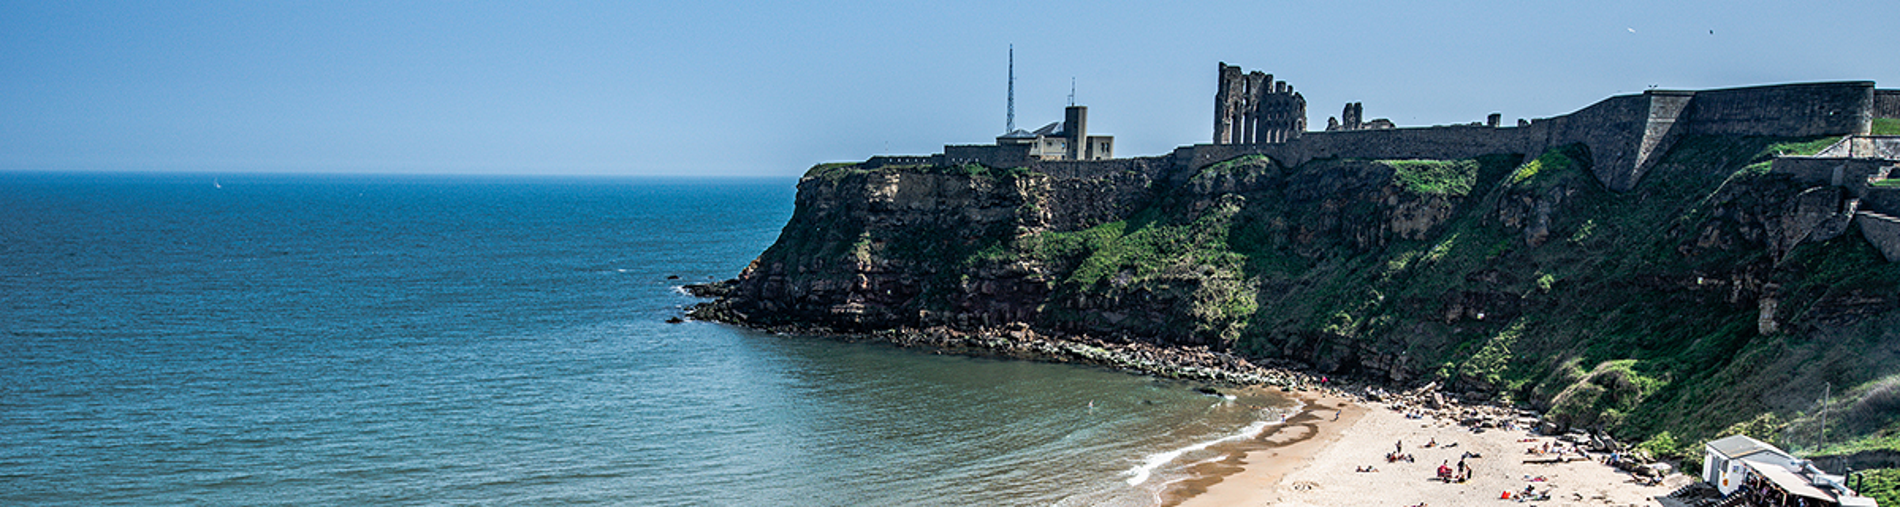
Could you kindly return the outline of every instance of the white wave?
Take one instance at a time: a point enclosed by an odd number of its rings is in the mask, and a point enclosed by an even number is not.
[[[1296,413],[1303,408],[1302,404],[1286,409],[1270,409],[1270,411],[1279,414],[1271,420],[1259,420],[1249,424],[1237,433],[1216,439],[1201,442],[1181,448],[1148,456],[1143,462],[1123,474],[1132,476],[1126,481],[1129,486],[1137,486],[1148,480],[1154,470],[1174,460],[1187,453],[1206,449],[1219,443],[1256,438],[1269,426],[1285,423],[1287,413]]]

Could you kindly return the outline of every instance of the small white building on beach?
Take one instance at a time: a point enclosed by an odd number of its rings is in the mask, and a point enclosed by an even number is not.
[[[1743,435],[1735,435],[1709,442],[1705,446],[1703,478],[1726,498],[1738,494],[1750,497],[1746,505],[1804,505],[1854,507],[1876,507],[1875,500],[1861,496],[1847,487],[1845,477],[1825,473],[1806,460],[1798,459],[1776,447]]]

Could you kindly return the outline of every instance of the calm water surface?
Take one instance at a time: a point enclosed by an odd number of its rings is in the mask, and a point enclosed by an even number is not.
[[[1205,443],[1257,431],[1279,399],[1214,399],[1183,385],[1085,367],[968,358],[806,337],[775,336],[706,323],[664,324],[693,300],[675,289],[680,282],[732,276],[772,241],[791,213],[793,180],[629,180],[572,178],[0,173],[0,461],[0,504],[429,505],[449,504],[750,505],[1145,505],[1189,463],[1219,457]]]

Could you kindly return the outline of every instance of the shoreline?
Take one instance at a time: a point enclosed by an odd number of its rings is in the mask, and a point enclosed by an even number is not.
[[[1345,396],[1328,392],[1290,392],[1278,390],[1281,395],[1296,399],[1303,405],[1299,412],[1237,449],[1225,459],[1200,465],[1194,468],[1195,478],[1182,481],[1165,490],[1159,504],[1164,507],[1193,507],[1249,504],[1275,500],[1272,496],[1261,496],[1260,492],[1270,490],[1288,474],[1302,467],[1313,455],[1338,440],[1344,429],[1350,427],[1366,414],[1367,408]]]
[[[716,301],[689,306],[684,313],[688,319],[736,326],[779,335],[804,335],[844,341],[877,341],[907,348],[924,348],[965,355],[1064,363],[1089,364],[1157,377],[1241,386],[1273,386],[1288,392],[1318,388],[1320,383],[1315,375],[1275,365],[1257,365],[1237,355],[1214,351],[1205,346],[1162,345],[1138,341],[1110,340],[1084,335],[1045,335],[1021,323],[1002,327],[963,330],[940,326],[925,328],[901,328],[860,332],[838,331],[827,327],[802,325],[760,325],[723,310]],[[721,296],[716,284],[688,284],[676,287],[694,297],[716,298]]]
[[[1301,402],[1300,411],[1252,438],[1213,445],[1224,457],[1190,465],[1190,478],[1175,480],[1157,492],[1156,505],[1170,507],[1268,506],[1353,507],[1364,505],[1463,505],[1498,501],[1502,493],[1522,491],[1527,485],[1552,496],[1536,505],[1603,505],[1660,506],[1659,497],[1696,479],[1676,473],[1659,485],[1639,485],[1628,474],[1592,460],[1549,464],[1523,459],[1526,447],[1560,439],[1519,430],[1476,430],[1460,425],[1460,413],[1512,414],[1514,410],[1482,404],[1466,405],[1422,387],[1413,393],[1427,395],[1434,409],[1425,409],[1395,397],[1375,402],[1388,393],[1372,394],[1377,385],[1358,382],[1324,383],[1318,375],[1282,367],[1256,365],[1241,357],[1200,347],[1181,347],[1129,341],[1109,341],[1086,336],[1044,336],[1023,325],[965,331],[941,327],[850,333],[819,327],[754,325],[700,305],[688,317],[784,335],[800,335],[847,341],[873,341],[963,355],[1094,365],[1142,375],[1268,391]],[[1433,480],[1438,466],[1462,459],[1474,463],[1470,481],[1454,484]],[[1383,457],[1395,442],[1414,442],[1403,449],[1417,461],[1386,463]],[[1417,442],[1440,442],[1452,445],[1424,447]],[[1374,474],[1355,471],[1362,466],[1376,467]]]
[[[1366,505],[1424,505],[1436,507],[1495,503],[1504,492],[1521,492],[1528,486],[1550,494],[1548,500],[1535,500],[1535,506],[1661,506],[1657,498],[1697,479],[1677,473],[1657,485],[1636,484],[1629,474],[1593,460],[1551,463],[1544,455],[1531,455],[1529,449],[1561,440],[1523,430],[1492,429],[1480,432],[1429,413],[1417,418],[1401,412],[1406,406],[1365,401],[1348,394],[1334,392],[1314,396],[1318,401],[1286,424],[1291,430],[1309,422],[1311,433],[1262,435],[1258,446],[1205,471],[1206,475],[1175,490],[1161,505],[1172,507],[1277,506],[1310,507],[1354,507]],[[1473,468],[1468,482],[1450,483],[1434,480],[1438,466],[1463,461]],[[1397,443],[1417,460],[1387,463],[1383,456]],[[1341,416],[1337,423],[1325,416],[1329,406],[1340,406]],[[1377,472],[1358,472],[1364,466],[1375,467]]]

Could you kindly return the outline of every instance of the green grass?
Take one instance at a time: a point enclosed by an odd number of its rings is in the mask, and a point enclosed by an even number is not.
[[[1416,193],[1427,194],[1463,196],[1470,193],[1476,181],[1479,165],[1476,160],[1466,159],[1464,160],[1385,160],[1379,162],[1394,169],[1394,177],[1402,188]]]
[[[1879,469],[1860,472],[1860,489],[1856,491],[1864,496],[1875,499],[1879,505],[1900,505],[1900,469]]]
[[[850,176],[869,173],[870,171],[862,168],[858,162],[839,162],[837,163],[827,163],[815,165],[806,172],[805,176],[809,178],[818,178],[833,182],[839,181]]]
[[[1871,135],[1900,135],[1900,119],[1886,118],[1874,118],[1872,122],[1871,131]]]

